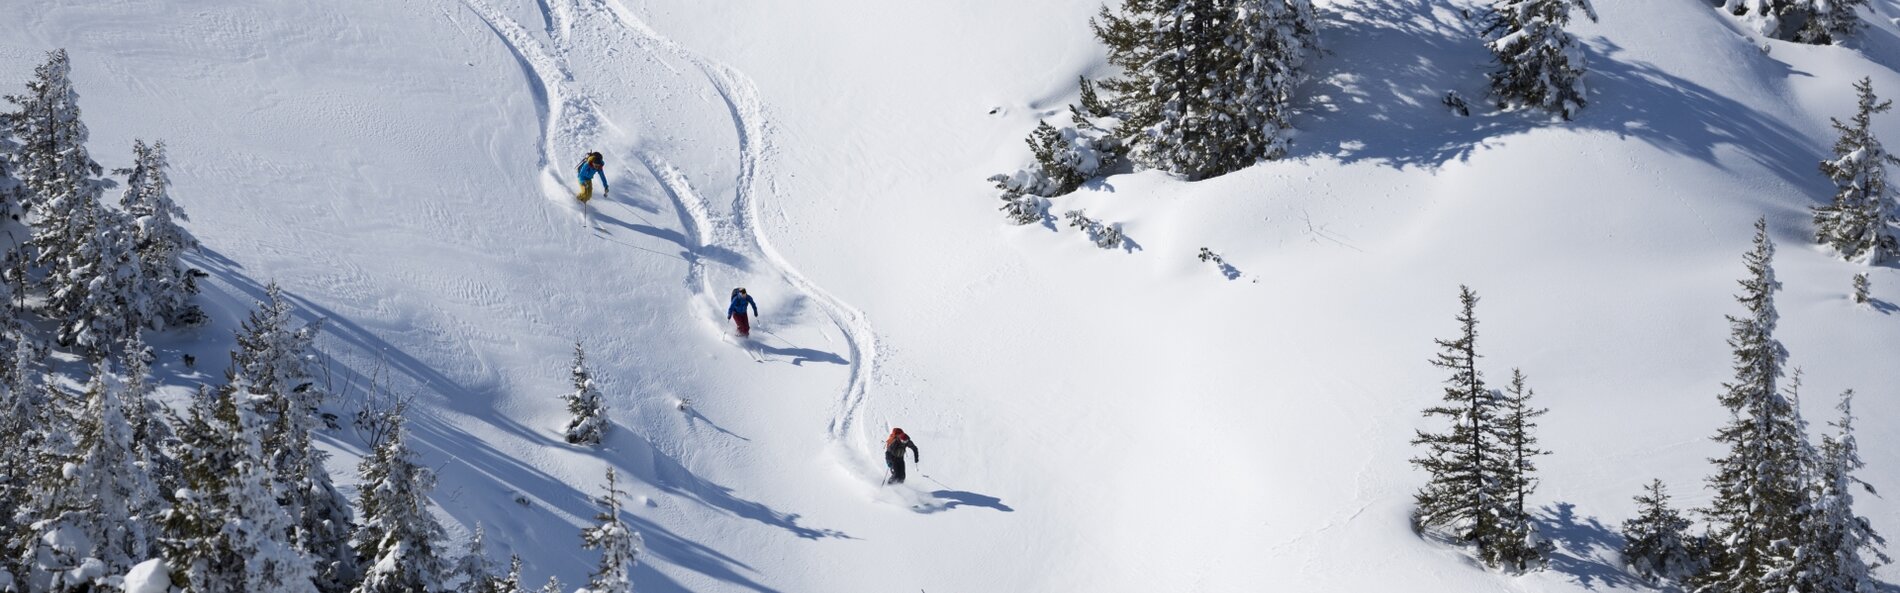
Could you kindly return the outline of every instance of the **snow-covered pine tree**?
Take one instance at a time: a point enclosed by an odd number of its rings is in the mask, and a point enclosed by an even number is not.
[[[17,110],[0,116],[0,123],[4,123],[19,144],[11,156],[15,176],[23,183],[26,190],[23,203],[0,203],[1,213],[14,218],[47,202],[81,196],[96,197],[105,187],[100,179],[103,169],[91,159],[85,148],[89,133],[80,116],[76,93],[70,79],[70,62],[65,49],[48,52],[46,62],[36,68],[34,78],[28,82],[26,94],[5,96]]]
[[[1538,448],[1535,419],[1549,410],[1535,407],[1529,402],[1535,393],[1525,383],[1525,378],[1519,369],[1513,369],[1508,387],[1498,399],[1497,423],[1494,430],[1500,454],[1495,472],[1499,493],[1504,496],[1498,518],[1499,536],[1492,545],[1483,549],[1487,563],[1520,573],[1535,568],[1540,568],[1548,561],[1549,544],[1535,532],[1535,525],[1526,501],[1537,485],[1535,457],[1550,453]]]
[[[591,369],[587,366],[583,346],[577,342],[575,346],[574,357],[570,367],[573,391],[561,396],[571,416],[570,421],[564,431],[565,438],[568,443],[593,446],[600,443],[609,425],[603,397],[594,382]]]
[[[1582,79],[1586,72],[1585,58],[1580,43],[1564,29],[1570,21],[1572,8],[1581,8],[1594,19],[1594,13],[1587,0],[1494,0],[1485,31],[1487,45],[1499,67],[1490,76],[1492,94],[1501,110],[1528,107],[1545,110],[1569,120],[1587,104],[1586,87]]]
[[[1280,158],[1286,151],[1285,131],[1292,85],[1298,81],[1305,52],[1313,45],[1313,15],[1309,0],[1124,0],[1117,11],[1105,7],[1092,24],[1098,38],[1107,46],[1109,61],[1123,70],[1121,76],[1101,83],[1111,96],[1137,161],[1196,180],[1220,175],[1265,159]]]
[[[127,401],[125,388],[111,376],[109,368],[103,361],[93,366],[93,375],[84,392],[84,410],[77,427],[79,449],[71,484],[73,491],[82,498],[81,507],[91,507],[90,516],[85,518],[84,529],[91,546],[90,555],[104,562],[109,574],[122,575],[137,563],[153,557],[156,522],[164,508],[156,482],[148,471],[154,465],[145,454],[149,450],[136,446],[128,413],[136,405],[143,412],[143,401]]]
[[[1290,123],[1295,87],[1304,79],[1303,68],[1307,53],[1317,48],[1317,23],[1311,0],[1232,0],[1233,26],[1225,41],[1232,53],[1231,66],[1219,68],[1221,91],[1226,104],[1218,107],[1236,119],[1235,137],[1220,139],[1226,145],[1212,160],[1214,171],[1229,172],[1249,166],[1263,159],[1277,159],[1288,153],[1292,128]]]
[[[170,198],[165,145],[161,140],[150,145],[139,139],[133,145],[134,167],[114,171],[127,176],[126,189],[121,198],[120,205],[134,220],[133,237],[141,267],[141,291],[150,301],[151,316],[148,320],[154,328],[191,325],[204,321],[204,314],[193,300],[199,290],[195,273],[181,261],[181,253],[198,248],[198,241],[176,221],[188,219],[183,210]]]
[[[315,445],[313,434],[322,427],[319,409],[328,394],[315,379],[313,344],[321,322],[299,323],[280,287],[273,282],[266,286],[266,300],[258,304],[236,333],[237,349],[232,354],[235,382],[245,385],[245,407],[262,420],[261,439],[279,493],[277,499],[296,524],[292,540],[300,552],[312,558],[319,573],[318,586],[325,593],[341,593],[349,590],[357,579],[356,553],[350,547],[353,518],[347,498],[335,487],[324,462],[328,455]]]
[[[359,465],[363,481],[359,491],[360,522],[351,542],[364,573],[363,579],[352,591],[357,593],[439,592],[449,571],[442,548],[443,531],[428,507],[427,491],[434,486],[433,475],[425,468],[418,465],[407,445],[403,417],[392,414],[387,435]]]
[[[1686,532],[1692,523],[1669,504],[1670,499],[1661,480],[1657,479],[1645,488],[1645,493],[1634,498],[1638,506],[1638,516],[1624,522],[1621,531],[1624,542],[1622,553],[1624,562],[1639,575],[1653,581],[1661,579],[1678,581],[1700,571],[1700,564],[1691,552],[1690,537]]]
[[[41,442],[41,432],[49,427],[43,421],[49,418],[46,399],[41,396],[39,374],[33,365],[39,360],[36,347],[16,330],[9,330],[5,344],[11,349],[0,360],[0,509],[7,509],[0,513],[0,591],[19,590],[15,580],[27,538],[22,533],[33,517],[18,511],[30,510],[31,486],[46,472],[37,465],[39,457],[36,453]]]
[[[166,474],[176,474],[176,466],[163,445],[173,439],[171,427],[163,420],[165,408],[162,403],[151,398],[153,387],[150,369],[152,353],[144,341],[142,332],[134,331],[120,348],[121,364],[125,376],[123,388],[123,411],[131,431],[131,440],[138,456],[150,464],[150,472],[162,492],[169,491]]]
[[[59,343],[85,349],[97,356],[107,353],[150,319],[150,301],[142,291],[140,264],[134,243],[132,219],[122,212],[92,204],[77,206],[69,221],[75,225],[71,242],[61,246],[49,271],[49,303],[60,321]],[[59,206],[57,202],[48,202],[47,211]]]
[[[1426,418],[1442,418],[1451,425],[1443,432],[1434,433],[1418,430],[1412,443],[1426,447],[1422,455],[1410,461],[1428,474],[1428,483],[1415,494],[1414,524],[1416,528],[1448,527],[1459,540],[1478,546],[1481,557],[1503,535],[1499,521],[1504,494],[1494,473],[1503,455],[1495,433],[1499,403],[1491,390],[1487,389],[1477,368],[1475,304],[1480,300],[1468,287],[1460,286],[1461,310],[1457,317],[1462,331],[1457,339],[1435,341],[1442,351],[1431,361],[1433,366],[1448,372],[1441,404],[1424,409]]]
[[[1870,281],[1867,273],[1863,272],[1856,274],[1853,278],[1853,284],[1852,301],[1858,304],[1866,304],[1871,300],[1870,291]]]
[[[19,552],[14,572],[26,591],[83,591],[107,575],[104,562],[95,557],[93,545],[87,538],[91,521],[99,512],[90,493],[83,491],[75,481],[81,455],[77,439],[85,412],[77,396],[57,386],[46,384],[33,423],[34,435],[27,444],[24,462],[27,472],[22,504],[11,510],[19,527],[13,547]]]
[[[531,593],[524,586],[522,582],[522,563],[519,556],[511,554],[508,572],[503,576],[494,579],[486,593]]]
[[[539,589],[539,593],[566,593],[562,584],[556,576],[550,576],[547,582]]]
[[[1900,216],[1885,178],[1888,164],[1900,164],[1900,158],[1886,151],[1871,129],[1871,116],[1891,110],[1893,102],[1879,100],[1875,95],[1869,78],[1864,78],[1854,85],[1858,95],[1858,110],[1849,124],[1831,118],[1833,128],[1841,134],[1833,148],[1835,159],[1821,161],[1819,169],[1838,187],[1832,202],[1813,210],[1817,241],[1832,247],[1846,259],[1877,265],[1894,256],[1900,245],[1895,236],[1894,225],[1900,222]]]
[[[1857,10],[1867,4],[1867,0],[1834,0],[1816,1],[1810,0],[1811,4],[1806,16],[1806,22],[1795,32],[1793,40],[1802,43],[1821,45],[1839,43],[1856,33],[1863,25]]]
[[[1799,531],[1799,519],[1805,500],[1807,443],[1793,405],[1778,387],[1787,353],[1773,334],[1778,320],[1773,294],[1779,287],[1772,266],[1774,244],[1767,234],[1766,219],[1758,219],[1752,249],[1743,256],[1748,275],[1740,282],[1742,292],[1735,297],[1745,310],[1742,316],[1729,316],[1735,376],[1718,400],[1731,414],[1731,420],[1714,438],[1729,449],[1723,457],[1712,460],[1717,472],[1708,480],[1716,496],[1702,513],[1710,519],[1715,547],[1708,570],[1694,580],[1697,591],[1731,593],[1782,593],[1790,586],[1792,556]]]
[[[590,576],[588,587],[576,593],[632,593],[631,572],[638,557],[641,538],[621,517],[622,501],[626,493],[618,488],[617,473],[610,466],[606,473],[605,494],[597,500],[603,511],[596,516],[597,523],[581,532],[585,549],[600,549],[602,555],[598,566]]]
[[[1874,530],[1868,518],[1855,514],[1853,490],[1864,487],[1871,494],[1874,488],[1854,476],[1864,466],[1853,434],[1852,389],[1843,393],[1837,407],[1842,416],[1832,424],[1837,432],[1823,437],[1810,509],[1804,542],[1809,548],[1803,556],[1807,561],[1800,590],[1848,593],[1873,593],[1880,589],[1872,574],[1872,569],[1892,561],[1882,550],[1885,540]]]
[[[458,560],[454,571],[455,575],[454,590],[460,593],[495,593],[500,585],[500,579],[496,574],[494,563],[487,555],[485,549],[485,532],[481,524],[477,523],[470,540],[468,552]]]
[[[173,583],[182,583],[188,593],[315,593],[315,573],[310,559],[299,555],[289,540],[293,523],[277,502],[270,471],[258,444],[256,420],[249,418],[236,399],[245,387],[229,383],[217,390],[202,387],[186,418],[177,422],[179,442],[177,446],[183,487],[173,493],[170,509],[162,516],[161,554],[173,571]]]
[[[15,160],[21,146],[13,139],[14,131],[8,114],[0,114],[0,216],[6,216],[15,220],[22,211],[21,205],[28,191],[13,174]],[[6,582],[0,580],[0,588],[7,586]]]

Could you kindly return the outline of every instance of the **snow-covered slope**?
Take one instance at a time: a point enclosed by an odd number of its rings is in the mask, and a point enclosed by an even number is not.
[[[1818,427],[1840,389],[1858,387],[1869,481],[1900,485],[1900,403],[1895,393],[1900,316],[1847,302],[1853,267],[1810,246],[1806,211],[1829,191],[1815,168],[1862,75],[1885,94],[1900,93],[1899,6],[1877,1],[1875,27],[1844,48],[1764,44],[1700,2],[1597,0],[1601,22],[1575,26],[1590,48],[1592,103],[1573,123],[1489,112],[1454,118],[1437,101],[1448,90],[1480,98],[1487,57],[1454,1],[1343,0],[1322,4],[1324,45],[1292,158],[1191,185],[1151,172],[1114,176],[1056,204],[1122,224],[1138,249],[1099,251],[1071,230],[1005,226],[985,177],[1020,165],[1034,120],[1073,100],[1074,78],[1108,73],[1086,25],[1098,2],[635,2],[631,0],[438,0],[281,3],[109,0],[2,5],[0,82],[24,81],[45,48],[68,47],[98,160],[120,166],[134,136],[167,140],[177,195],[205,244],[218,323],[163,340],[215,362],[240,311],[274,278],[325,326],[339,386],[378,378],[397,394],[413,394],[420,449],[443,478],[434,498],[457,525],[485,524],[494,549],[523,555],[530,577],[579,581],[593,562],[576,535],[607,465],[632,475],[647,554],[636,576],[642,591],[1324,591],[1645,590],[1614,564],[1615,530],[1642,483],[1662,477],[1686,505],[1700,504],[1728,366],[1725,323],[1752,220],[1767,215],[1780,250],[1782,338],[1807,377],[1807,412]],[[1493,379],[1521,366],[1546,406],[1541,507],[1564,553],[1547,572],[1505,578],[1412,535],[1405,518],[1420,477],[1406,463],[1419,410],[1437,397],[1431,339],[1451,335],[1459,283],[1479,291],[1480,350]],[[585,342],[614,408],[615,434],[597,451],[560,442],[565,366],[574,340]],[[927,454],[907,489],[879,489],[875,444],[891,426],[905,427]],[[589,232],[571,198],[573,163],[588,149],[606,152],[612,189]],[[726,337],[722,309],[733,286],[747,286],[763,308],[754,352]],[[350,475],[362,442],[347,429],[332,435],[338,475]],[[1893,501],[1863,496],[1862,511],[1889,533],[1900,529]],[[1872,269],[1875,296],[1900,302],[1900,273]],[[1241,271],[1231,282],[1193,256],[1206,246]],[[171,369],[180,386],[216,373],[200,370]]]

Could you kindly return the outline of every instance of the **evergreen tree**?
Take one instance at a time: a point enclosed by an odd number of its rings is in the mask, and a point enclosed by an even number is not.
[[[4,214],[16,218],[23,212],[47,203],[91,196],[94,200],[104,186],[99,177],[104,170],[91,159],[84,146],[90,134],[81,120],[77,97],[70,79],[70,62],[64,49],[48,52],[46,62],[35,69],[35,76],[27,85],[27,93],[5,97],[17,110],[0,116],[0,122],[5,124],[19,144],[11,155],[13,171],[26,190],[23,202],[0,202]]]
[[[573,361],[571,365],[571,379],[575,390],[562,396],[572,417],[564,432],[567,442],[584,445],[599,445],[609,425],[602,395],[595,386],[591,370],[587,367],[583,347],[577,341]]]
[[[1696,579],[1697,591],[1729,593],[1784,593],[1790,585],[1807,473],[1806,441],[1794,407],[1778,387],[1787,353],[1773,334],[1778,319],[1772,295],[1779,287],[1772,268],[1773,248],[1764,219],[1757,221],[1753,249],[1743,257],[1748,274],[1740,283],[1742,290],[1736,297],[1745,310],[1742,316],[1727,316],[1732,330],[1728,342],[1733,352],[1735,377],[1718,400],[1731,414],[1731,420],[1714,438],[1728,447],[1727,455],[1713,460],[1717,473],[1709,479],[1716,496],[1704,513],[1713,525],[1713,540],[1720,543],[1708,570]]]
[[[40,395],[37,372],[31,366],[37,361],[32,344],[15,331],[7,339],[12,351],[0,363],[0,591],[17,590],[15,579],[28,538],[24,528],[32,522],[30,499],[32,485],[44,470],[37,466],[41,431],[50,428],[39,421],[48,416],[45,412],[46,402]]]
[[[486,593],[530,593],[524,588],[521,575],[522,563],[519,555],[511,555],[509,569],[506,575],[493,580],[491,587]]]
[[[1500,521],[1504,494],[1494,472],[1504,455],[1495,433],[1499,404],[1498,399],[1485,385],[1477,368],[1475,305],[1479,298],[1467,287],[1460,286],[1460,337],[1450,340],[1435,340],[1442,351],[1430,362],[1448,373],[1441,404],[1424,410],[1426,418],[1444,418],[1451,426],[1443,433],[1417,432],[1412,444],[1425,446],[1425,453],[1411,462],[1428,473],[1428,482],[1416,495],[1415,526],[1439,526],[1451,529],[1460,540],[1477,545],[1481,556],[1490,558],[1489,548],[1503,536]]]
[[[1858,304],[1863,304],[1867,303],[1871,300],[1870,291],[1870,282],[1867,273],[1862,272],[1856,274],[1853,278],[1853,285],[1852,300]]]
[[[131,219],[123,213],[93,204],[81,207],[69,221],[76,225],[73,242],[58,249],[47,280],[50,292],[48,301],[61,323],[58,337],[61,344],[76,346],[102,356],[151,319],[150,302],[142,292],[140,263],[133,243]],[[49,201],[48,210],[57,205]]]
[[[141,140],[134,143],[134,167],[115,171],[127,176],[126,189],[120,201],[123,210],[134,219],[133,239],[141,272],[141,293],[149,299],[152,316],[147,320],[154,327],[193,325],[202,321],[205,315],[193,301],[199,290],[195,273],[179,259],[183,252],[198,248],[198,242],[189,232],[177,224],[177,220],[188,220],[184,212],[169,196],[170,183],[165,171],[168,166],[163,141],[148,145]]]
[[[214,391],[203,387],[186,418],[177,422],[182,486],[173,495],[170,509],[163,516],[162,556],[173,570],[173,583],[183,583],[186,593],[314,593],[316,576],[310,560],[299,555],[290,542],[291,520],[276,501],[271,475],[258,444],[256,420],[249,418],[236,399],[246,388],[240,384],[230,384]]]
[[[1295,88],[1304,78],[1302,71],[1307,53],[1317,48],[1316,17],[1310,0],[1232,0],[1234,30],[1224,38],[1233,55],[1231,65],[1220,67],[1221,93],[1238,124],[1233,131],[1237,136],[1220,139],[1226,144],[1213,160],[1214,170],[1226,172],[1243,168],[1263,159],[1277,159],[1287,154],[1292,126],[1290,122]]]
[[[356,552],[350,546],[353,518],[347,498],[336,489],[324,462],[329,456],[316,446],[313,435],[321,426],[320,407],[328,395],[315,380],[313,344],[321,323],[298,324],[291,305],[275,282],[266,286],[266,298],[243,322],[235,338],[239,348],[232,353],[234,373],[246,387],[246,406],[263,421],[261,438],[278,495],[276,499],[295,523],[292,540],[298,550],[313,559],[318,572],[318,587],[325,593],[343,593],[357,580]]]
[[[1804,541],[1810,548],[1800,590],[1848,593],[1874,593],[1879,587],[1872,574],[1873,569],[1892,560],[1882,550],[1885,540],[1876,532],[1867,518],[1855,514],[1853,491],[1857,488],[1874,489],[1853,474],[1864,467],[1853,435],[1852,390],[1843,393],[1837,408],[1841,413],[1840,419],[1832,424],[1838,432],[1823,437],[1813,494]]]
[[[1592,14],[1587,0],[1495,0],[1486,29],[1487,44],[1500,68],[1490,74],[1492,93],[1501,109],[1524,107],[1543,109],[1569,120],[1586,104],[1586,87],[1582,80],[1586,72],[1584,55],[1580,43],[1566,30],[1573,7],[1579,7]]]
[[[103,561],[111,574],[123,574],[135,564],[152,557],[157,518],[164,509],[157,486],[149,472],[152,462],[133,441],[133,431],[126,412],[136,405],[143,409],[143,402],[126,402],[124,389],[111,377],[107,366],[102,362],[94,367],[92,380],[86,386],[84,414],[78,425],[79,448],[73,478],[73,490],[83,498],[77,506],[92,509],[84,528],[92,547],[91,556]]]
[[[13,140],[14,130],[7,114],[0,114],[0,216],[6,216],[16,220],[22,211],[21,205],[28,191],[13,174],[14,165],[21,146]],[[0,580],[0,591],[10,584]]]
[[[428,469],[418,465],[406,443],[402,416],[391,414],[388,432],[359,466],[364,480],[358,493],[361,522],[350,542],[365,573],[361,583],[353,589],[353,593],[439,592],[449,571],[442,548],[443,530],[428,508],[427,492],[435,483]]]
[[[1691,540],[1686,531],[1692,523],[1669,504],[1670,499],[1661,480],[1657,479],[1645,488],[1645,494],[1635,497],[1639,515],[1621,525],[1624,544],[1622,552],[1625,563],[1644,578],[1680,580],[1698,572],[1701,568],[1691,550]]]
[[[1794,40],[1803,43],[1819,45],[1838,43],[1858,32],[1863,25],[1856,9],[1867,5],[1867,0],[1827,0],[1823,2],[1811,2],[1805,23],[1794,35]]]
[[[1519,370],[1513,369],[1511,380],[1503,396],[1498,398],[1496,439],[1501,454],[1496,475],[1498,490],[1504,497],[1499,515],[1499,536],[1494,545],[1484,548],[1487,563],[1520,572],[1543,565],[1547,561],[1549,546],[1535,532],[1535,526],[1527,505],[1527,498],[1534,491],[1538,481],[1534,476],[1537,469],[1532,458],[1549,453],[1538,448],[1534,420],[1549,410],[1531,406],[1530,400],[1534,393],[1525,384],[1525,378]]]
[[[1900,159],[1886,151],[1871,129],[1871,116],[1891,110],[1892,102],[1878,100],[1873,91],[1870,78],[1864,78],[1855,85],[1858,96],[1858,109],[1850,124],[1832,118],[1833,128],[1841,134],[1834,147],[1834,159],[1820,162],[1820,170],[1838,187],[1831,204],[1813,209],[1817,241],[1832,247],[1847,259],[1877,265],[1893,256],[1900,246],[1895,237],[1894,224],[1900,223],[1885,177],[1888,164],[1900,164]]]
[[[82,591],[107,575],[104,562],[93,556],[93,545],[87,538],[90,521],[99,512],[88,493],[81,490],[75,479],[80,459],[79,444],[76,439],[84,413],[81,402],[69,392],[51,384],[44,386],[44,397],[34,419],[35,431],[24,461],[28,472],[22,504],[13,510],[19,529],[13,546],[19,553],[16,575],[26,590],[55,592]]]
[[[621,519],[621,500],[626,494],[618,488],[616,472],[610,467],[607,471],[606,493],[597,501],[604,509],[596,517],[597,525],[583,530],[582,537],[586,549],[600,549],[602,554],[598,567],[589,578],[588,593],[632,593],[631,573],[638,556],[641,537]]]
[[[557,577],[551,575],[548,580],[539,590],[540,593],[564,593],[563,586]]]
[[[1122,69],[1122,76],[1102,82],[1124,122],[1122,129],[1135,138],[1131,145],[1137,161],[1196,180],[1220,175],[1263,160],[1284,156],[1292,87],[1299,79],[1305,52],[1313,45],[1314,29],[1310,0],[1123,0],[1119,10],[1104,8],[1092,24],[1098,38],[1107,46],[1109,61]]]
[[[501,584],[500,578],[496,576],[494,563],[485,553],[485,532],[478,522],[470,540],[468,552],[458,561],[454,572],[459,586],[454,590],[464,593],[496,593]]]

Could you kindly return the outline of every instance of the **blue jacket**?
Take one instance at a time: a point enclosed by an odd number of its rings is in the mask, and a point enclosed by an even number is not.
[[[598,174],[602,182],[603,190],[609,189],[604,173],[604,169],[595,167],[590,163],[585,160],[577,167],[577,175],[580,182],[584,184],[588,182]]]
[[[740,314],[744,314],[747,306],[750,306],[753,315],[758,315],[758,310],[756,304],[752,298],[747,294],[742,294],[734,297],[732,300],[728,310],[728,318]]]

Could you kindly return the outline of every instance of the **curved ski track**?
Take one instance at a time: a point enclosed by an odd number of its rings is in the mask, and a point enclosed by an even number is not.
[[[645,151],[636,155],[663,186],[680,215],[686,240],[703,248],[720,248],[755,256],[771,265],[785,282],[812,298],[843,334],[850,354],[849,379],[835,407],[827,429],[827,439],[858,465],[875,465],[867,451],[872,439],[859,428],[859,418],[878,364],[877,337],[866,316],[805,277],[777,250],[761,225],[760,171],[769,171],[775,157],[770,119],[753,83],[736,69],[697,55],[656,32],[618,0],[536,0],[555,50],[551,51],[523,27],[479,0],[460,1],[485,22],[517,59],[536,88],[544,140],[539,164],[548,180],[559,186],[559,172],[552,164],[553,155],[576,153],[605,121],[592,98],[576,88],[566,60],[566,40],[571,32],[573,8],[584,2],[612,13],[616,24],[641,40],[640,49],[653,52],[656,47],[698,68],[723,101],[733,121],[740,155],[730,218],[716,218],[708,200],[692,189],[685,175],[659,155]],[[688,263],[687,287],[698,290],[703,305],[715,310],[723,303],[704,272],[704,263],[696,258]]]

